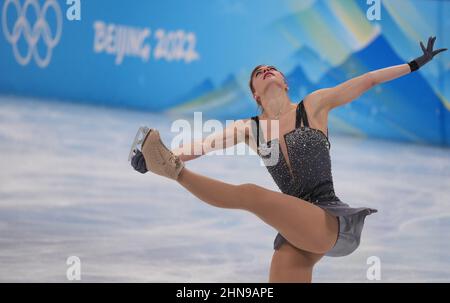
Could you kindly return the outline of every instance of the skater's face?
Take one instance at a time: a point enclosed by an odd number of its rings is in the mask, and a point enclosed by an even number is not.
[[[283,89],[287,90],[287,85],[285,79],[284,74],[276,69],[276,67],[268,65],[258,65],[253,71],[251,75],[250,83],[250,87],[252,91],[254,98],[258,101],[258,97],[265,92],[267,88],[271,85],[276,85]]]

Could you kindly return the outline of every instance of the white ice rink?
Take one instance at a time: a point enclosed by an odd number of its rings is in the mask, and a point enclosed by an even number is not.
[[[81,260],[81,280],[89,282],[267,282],[275,230],[250,213],[237,210],[215,208],[199,200],[174,181],[149,173],[143,175],[134,171],[127,160],[130,145],[140,124],[159,128],[165,143],[176,135],[170,132],[171,119],[155,114],[66,103],[36,101],[25,98],[0,97],[0,282],[66,282],[67,257],[78,256]],[[315,268],[313,282],[377,282],[366,279],[368,257],[377,256],[381,262],[381,282],[450,282],[450,149],[334,135],[330,127],[332,167],[336,194],[343,201],[353,206],[370,206],[379,211],[367,217],[360,247],[349,256],[337,258],[324,257]],[[238,156],[216,156],[203,156],[185,164],[194,171],[232,184],[252,183],[278,190],[266,169],[261,165],[256,155]]]

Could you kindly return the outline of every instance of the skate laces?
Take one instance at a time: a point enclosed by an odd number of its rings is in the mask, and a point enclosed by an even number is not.
[[[179,160],[177,156],[172,153],[171,153],[168,160],[169,161],[174,164],[178,164],[179,161],[177,160]]]
[[[178,157],[173,152],[169,150],[161,140],[159,140],[160,143],[162,148],[167,152],[169,153],[169,156],[168,161],[173,164],[177,165],[179,160]]]
[[[162,141],[160,137],[159,140],[160,147],[166,152],[169,153],[168,161],[173,164],[176,165],[178,165],[180,162],[180,160],[178,156],[174,154],[171,150],[168,149]]]

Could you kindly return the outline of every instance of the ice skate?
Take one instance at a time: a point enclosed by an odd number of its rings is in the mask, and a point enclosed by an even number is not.
[[[138,130],[135,137],[131,147],[128,159],[129,163],[130,162],[132,158],[136,153],[138,145],[142,147],[142,143],[150,129],[149,128],[145,126],[141,126]]]
[[[155,129],[150,129],[146,127],[141,127],[138,131],[130,153],[130,160],[138,144],[141,144],[141,150],[144,157],[147,169],[159,175],[172,179],[177,180],[179,174],[184,167],[184,162],[164,145],[160,137],[159,131]],[[139,138],[142,135],[143,139]]]

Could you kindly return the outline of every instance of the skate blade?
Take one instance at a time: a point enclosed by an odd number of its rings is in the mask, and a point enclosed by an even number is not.
[[[137,149],[138,145],[142,150],[142,144],[147,135],[150,130],[151,129],[145,126],[141,126],[138,130],[136,134],[129,153],[128,161],[131,162],[132,157],[136,154]]]

